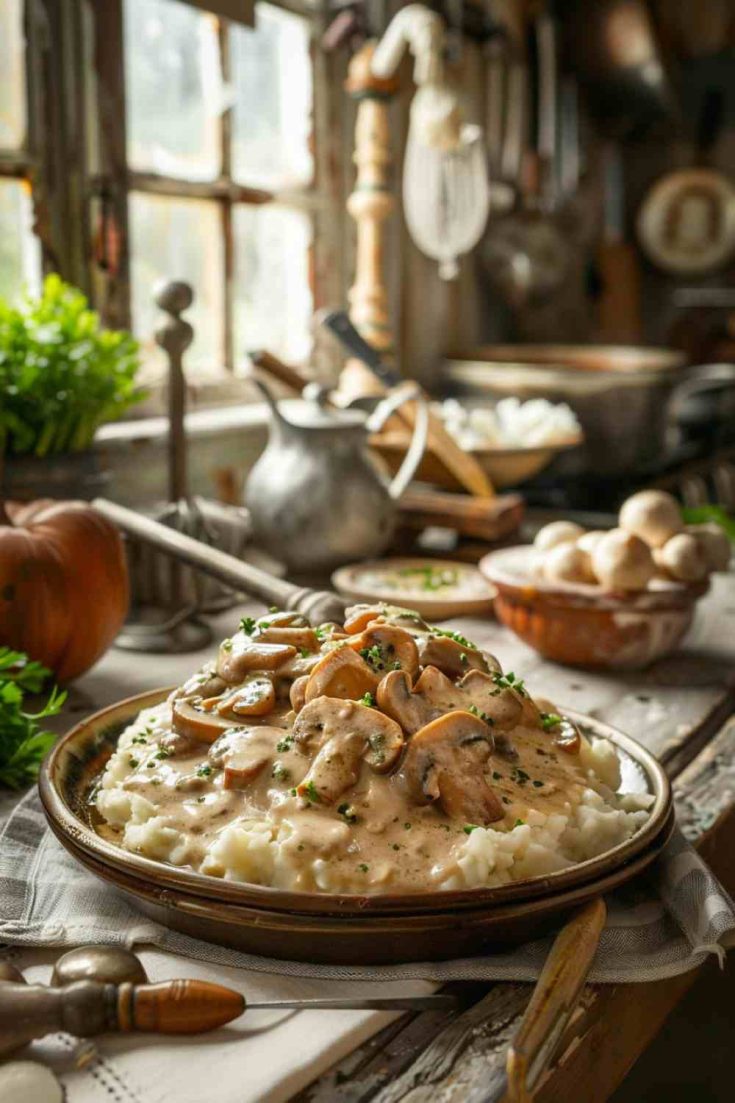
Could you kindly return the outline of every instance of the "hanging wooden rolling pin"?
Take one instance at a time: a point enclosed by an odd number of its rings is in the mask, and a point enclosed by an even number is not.
[[[382,361],[391,360],[394,349],[384,274],[385,223],[396,203],[388,185],[389,168],[391,163],[389,117],[389,103],[398,86],[397,79],[376,77],[370,68],[376,43],[372,41],[365,44],[352,58],[345,87],[349,95],[357,101],[354,160],[357,171],[355,186],[347,202],[347,208],[356,225],[355,279],[348,296],[351,320],[358,332]],[[494,497],[494,487],[475,458],[461,449],[445,429],[439,417],[430,413],[428,445],[468,492],[476,496]],[[350,359],[347,363],[340,381],[340,390],[350,394],[384,394],[386,389],[379,379],[365,370],[365,360]],[[406,403],[397,415],[413,429],[415,418],[415,403]]]

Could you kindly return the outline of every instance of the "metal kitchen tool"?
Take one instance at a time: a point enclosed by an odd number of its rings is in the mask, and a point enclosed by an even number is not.
[[[403,168],[403,199],[404,215],[411,238],[424,254],[438,261],[441,279],[456,279],[459,272],[457,258],[473,249],[482,235],[489,214],[490,198],[486,157],[481,127],[465,122],[458,95],[447,79],[443,56],[446,32],[442,17],[420,4],[409,4],[395,15],[373,56],[371,67],[375,76],[385,79],[395,75],[406,48],[415,56],[414,78],[417,88],[412,101]]]
[[[272,409],[268,444],[250,472],[246,486],[246,498],[258,544],[294,571],[315,571],[329,569],[358,558],[375,556],[384,551],[393,536],[397,515],[397,502],[419,465],[427,443],[428,409],[415,384],[407,383],[393,390],[368,417],[362,410],[328,407],[325,389],[307,387],[302,398],[276,402],[264,382],[254,380]],[[415,405],[416,417],[412,439],[397,475],[388,483],[372,463],[367,452],[368,434],[378,432],[390,417],[408,401]]]
[[[240,992],[207,981],[180,979],[150,985],[142,965],[134,953],[114,946],[88,946],[70,951],[56,962],[50,985],[28,984],[16,969],[6,978],[0,976],[0,1057],[48,1034],[63,1031],[82,1038],[111,1033],[198,1034],[222,1027],[249,1010],[447,1010],[457,1007],[457,998],[450,994],[404,997],[298,999],[249,1002]]]
[[[156,519],[167,526],[228,551],[235,556],[243,555],[250,536],[250,519],[244,509],[190,495],[188,487],[186,432],[185,428],[186,382],[183,367],[183,357],[193,338],[193,329],[181,315],[193,303],[193,291],[187,283],[171,281],[156,288],[155,301],[166,316],[156,330],[155,339],[168,358],[168,484],[168,503],[156,513]],[[201,648],[211,641],[211,630],[200,618],[200,613],[216,611],[234,603],[238,599],[235,591],[187,570],[175,559],[163,559],[150,549],[130,541],[127,550],[135,619],[127,622],[116,641],[116,646],[129,650],[148,652],[183,652]]]

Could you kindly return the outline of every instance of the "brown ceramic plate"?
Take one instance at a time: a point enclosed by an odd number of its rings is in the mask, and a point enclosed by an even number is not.
[[[462,615],[482,615],[491,613],[495,591],[474,565],[450,560],[414,557],[395,557],[361,562],[340,568],[332,574],[332,584],[338,592],[356,601],[382,602],[414,609],[422,616],[434,621]]]
[[[492,888],[421,894],[336,895],[294,892],[215,878],[132,854],[97,834],[87,797],[123,730],[142,709],[159,703],[170,691],[160,690],[134,697],[99,712],[72,729],[53,749],[41,769],[40,793],[50,825],[62,844],[87,868],[134,899],[143,911],[165,924],[203,939],[281,958],[354,963],[448,958],[522,940],[552,924],[575,906],[628,880],[654,860],[668,839],[674,820],[667,776],[652,755],[632,739],[598,721],[569,712],[589,733],[611,739],[619,754],[626,789],[646,790],[655,796],[649,820],[631,840],[594,859],[553,874]],[[381,931],[387,938],[376,941]]]

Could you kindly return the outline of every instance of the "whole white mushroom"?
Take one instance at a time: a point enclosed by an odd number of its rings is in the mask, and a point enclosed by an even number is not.
[[[679,503],[672,495],[660,490],[645,490],[635,494],[624,502],[619,515],[619,524],[621,528],[645,541],[652,549],[661,547],[672,537],[683,530],[683,522]]]
[[[626,590],[635,591],[644,589],[655,572],[655,565],[650,547],[638,536],[618,528],[607,533],[597,543],[592,554],[592,567],[599,583],[607,590]]]
[[[576,541],[585,531],[580,525],[569,521],[556,521],[548,524],[539,530],[534,540],[534,547],[541,552],[546,552],[559,545]]]
[[[559,581],[577,583],[595,584],[597,580],[594,574],[589,553],[580,548],[578,543],[565,542],[557,545],[545,554],[543,569],[544,577],[550,581]]]
[[[732,551],[730,541],[727,535],[720,525],[712,522],[703,524],[686,526],[686,533],[693,535],[703,549],[709,570],[717,572],[728,570]]]
[[[595,548],[599,542],[606,534],[605,530],[589,530],[579,537],[576,543],[578,548],[587,553],[591,556]]]
[[[707,557],[702,544],[694,535],[687,533],[679,533],[671,538],[662,548],[656,550],[656,563],[663,568],[675,579],[685,582],[695,582],[700,581],[706,577],[709,571]]]

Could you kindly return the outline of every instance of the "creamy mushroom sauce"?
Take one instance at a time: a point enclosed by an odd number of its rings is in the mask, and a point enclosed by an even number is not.
[[[469,836],[480,826],[507,833],[533,819],[534,813],[569,815],[590,787],[614,800],[617,760],[596,773],[587,740],[549,706],[539,709],[512,674],[502,675],[496,660],[461,637],[430,628],[415,614],[381,605],[348,610],[346,630],[326,625],[314,632],[302,619],[286,613],[245,622],[239,632],[221,646],[218,659],[174,692],[167,703],[143,714],[124,734],[95,794],[100,833],[130,849],[219,876],[237,876],[217,854],[216,842],[225,828],[238,824],[266,825],[266,840],[278,839],[277,870],[271,881],[296,890],[353,892],[430,891],[451,883]],[[144,842],[131,823],[138,818],[142,828],[160,824],[160,842]],[[299,649],[287,642],[298,629],[302,634]]]

